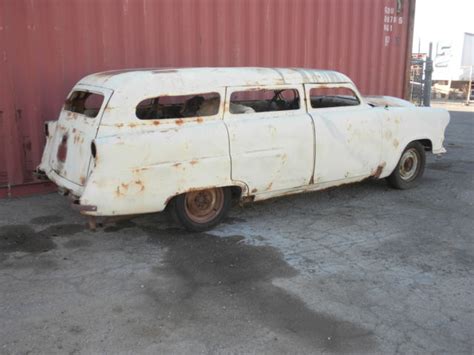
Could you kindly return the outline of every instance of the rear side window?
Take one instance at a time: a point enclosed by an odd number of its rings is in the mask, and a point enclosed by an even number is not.
[[[85,116],[93,118],[97,116],[104,100],[104,96],[99,94],[83,91],[74,91],[66,101],[64,107],[65,110],[85,115]]]
[[[143,100],[136,106],[136,117],[143,120],[152,119],[171,119],[204,116],[211,116],[215,115],[219,112],[220,102],[220,95],[214,91],[209,93],[203,93],[188,95],[166,96],[159,96]]]
[[[311,106],[314,108],[326,108],[330,107],[351,106],[355,106],[361,104],[357,96],[350,88],[344,87],[319,87],[310,89],[310,96]]]
[[[248,90],[232,92],[230,100],[230,105],[229,109],[231,114],[241,114],[259,112],[284,111],[289,110],[296,110],[300,108],[300,99],[298,90],[294,89],[252,89]]]

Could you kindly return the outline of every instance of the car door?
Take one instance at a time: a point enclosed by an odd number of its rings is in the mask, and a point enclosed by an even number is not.
[[[264,87],[253,87],[249,86],[227,88],[224,121],[227,127],[229,135],[231,162],[232,167],[231,174],[233,180],[243,182],[248,186],[251,195],[263,194],[308,185],[312,177],[314,165],[314,129],[311,117],[307,113],[302,99],[304,94],[303,85],[279,85]],[[276,93],[280,94],[275,98]]]
[[[381,163],[382,133],[382,118],[379,112],[363,102],[356,90],[349,82],[340,84],[309,84],[305,85],[306,102],[308,111],[314,120],[316,142],[314,183],[321,183],[348,180],[359,177],[368,176],[376,174]]]

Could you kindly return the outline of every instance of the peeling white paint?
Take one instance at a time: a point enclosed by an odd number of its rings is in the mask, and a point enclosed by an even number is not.
[[[321,189],[362,180],[371,176],[383,178],[393,171],[406,145],[415,140],[426,139],[431,141],[434,153],[443,153],[444,131],[449,121],[449,115],[446,110],[416,107],[402,103],[399,99],[384,97],[374,101],[385,103],[380,107],[373,107],[365,102],[349,78],[338,72],[301,69],[235,68],[195,68],[191,69],[140,69],[93,74],[82,79],[72,90],[87,90],[103,94],[105,99],[97,117],[92,118],[62,110],[58,121],[48,123],[49,135],[39,169],[45,172],[50,179],[73,196],[77,204],[95,207],[81,212],[92,215],[119,215],[162,211],[172,197],[189,191],[213,187],[238,186],[243,190],[242,198],[251,197],[258,200],[294,193]],[[158,96],[199,94],[205,92],[216,92],[221,98],[218,112],[214,116],[167,119],[139,120],[135,114],[136,105],[144,99]],[[301,99],[299,110],[260,112],[235,115],[229,112],[231,92],[251,88],[296,89]],[[317,86],[350,88],[361,101],[358,106],[312,108],[308,99],[310,89]],[[59,160],[58,149],[67,149],[64,163]],[[91,152],[91,142],[95,144],[97,155],[93,158]],[[384,106],[394,102],[399,107]]]

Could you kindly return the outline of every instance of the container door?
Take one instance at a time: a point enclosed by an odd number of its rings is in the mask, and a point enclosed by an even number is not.
[[[84,185],[89,173],[89,167],[91,160],[91,142],[96,137],[104,109],[113,92],[109,89],[77,85],[70,94],[63,107],[53,135],[49,149],[49,168],[62,177],[78,185]]]
[[[304,92],[302,86],[288,86],[254,87],[235,87],[227,89],[225,114],[224,119],[229,134],[232,169],[232,180],[246,183],[251,194],[255,195],[304,186],[310,183],[312,176],[314,160],[314,130],[312,120],[304,108],[303,99]]]
[[[368,105],[363,103],[359,95],[351,84],[334,84],[316,85],[305,85],[308,111],[314,119],[316,142],[314,183],[321,183],[342,180],[364,176],[376,175],[381,161],[382,135],[382,128],[383,116],[376,110]]]

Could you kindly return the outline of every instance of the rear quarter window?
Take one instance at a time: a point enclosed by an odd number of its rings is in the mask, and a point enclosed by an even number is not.
[[[95,118],[98,114],[103,103],[104,99],[104,95],[83,91],[74,91],[66,101],[64,106],[64,110],[84,115],[91,118]]]

